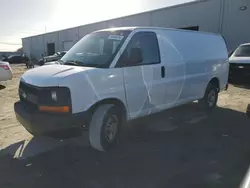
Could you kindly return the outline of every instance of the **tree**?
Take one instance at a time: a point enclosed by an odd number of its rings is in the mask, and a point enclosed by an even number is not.
[[[18,51],[16,52],[23,53],[23,47],[22,47],[16,50]]]

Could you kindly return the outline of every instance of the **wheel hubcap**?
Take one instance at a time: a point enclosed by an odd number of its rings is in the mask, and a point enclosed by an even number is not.
[[[216,100],[216,92],[213,90],[209,92],[208,95],[208,99],[207,102],[208,100],[208,105],[209,107],[213,107]]]
[[[106,124],[105,131],[105,138],[108,142],[112,142],[115,137],[116,134],[118,129],[118,119],[116,115],[113,115],[109,117]]]

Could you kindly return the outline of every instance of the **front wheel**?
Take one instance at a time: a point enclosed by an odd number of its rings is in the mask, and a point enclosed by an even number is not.
[[[105,151],[113,147],[114,146],[118,143],[119,132],[121,125],[122,120],[121,115],[119,108],[112,104],[103,104],[97,108],[92,117],[89,128],[89,140],[91,147],[100,151]]]
[[[215,85],[217,84],[209,83],[206,89],[204,97],[200,100],[199,99],[199,103],[202,108],[205,112],[211,112],[216,106],[218,99],[218,87]]]

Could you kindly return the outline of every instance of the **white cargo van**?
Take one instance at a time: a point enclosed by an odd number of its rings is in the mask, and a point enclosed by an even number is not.
[[[35,135],[43,134],[44,135],[63,130],[80,127],[84,125],[88,127],[90,145],[97,150],[107,150],[116,143],[121,126],[124,122],[158,112],[196,100],[200,101],[204,108],[209,111],[216,106],[218,93],[226,88],[229,68],[227,50],[224,39],[219,35],[200,32],[159,28],[132,27],[134,28],[114,28],[94,32],[87,35],[71,48],[58,64],[44,66],[27,71],[21,78],[19,89],[20,101],[15,103],[16,116],[20,123],[31,133]]]

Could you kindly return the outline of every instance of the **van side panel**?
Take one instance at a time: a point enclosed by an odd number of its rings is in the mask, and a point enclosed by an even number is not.
[[[199,99],[203,97],[206,88],[208,83],[213,77],[217,77],[220,82],[220,89],[225,88],[227,83],[228,75],[228,62],[227,51],[226,47],[225,42],[221,36],[213,34],[210,34],[199,32],[181,31],[175,30],[165,30],[165,36],[166,40],[163,42],[170,43],[172,47],[179,53],[179,58],[177,53],[173,53],[173,60],[166,62],[169,63],[173,63],[174,60],[177,64],[183,61],[185,62],[184,75],[185,73],[185,83],[178,101],[181,103]],[[172,53],[168,55],[172,57]]]
[[[161,47],[160,49],[161,55],[161,59],[165,68],[165,72],[166,74],[164,79],[164,83],[166,88],[166,94],[165,101],[164,103],[166,108],[168,108],[175,105],[179,100],[181,95],[182,94],[185,83],[185,61],[182,55],[173,42],[172,38],[168,36],[168,35],[167,31],[162,30],[159,42]]]

